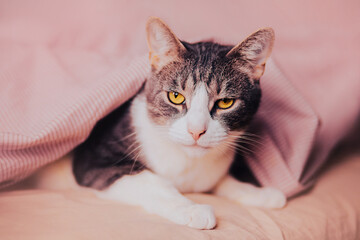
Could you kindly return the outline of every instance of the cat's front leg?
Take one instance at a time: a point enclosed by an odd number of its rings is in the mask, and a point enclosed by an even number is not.
[[[168,181],[147,170],[135,175],[126,175],[119,179],[106,189],[96,192],[99,197],[107,199],[119,201],[127,204],[140,206],[150,213],[156,214],[168,219],[175,223],[199,229],[211,229],[215,227],[216,221],[212,207],[208,205],[196,204],[185,197]]]
[[[268,187],[257,187],[249,183],[241,182],[228,175],[220,181],[213,191],[216,195],[224,197],[242,204],[247,205],[268,208],[281,208],[285,206],[286,202],[286,196],[280,191],[274,188]]]

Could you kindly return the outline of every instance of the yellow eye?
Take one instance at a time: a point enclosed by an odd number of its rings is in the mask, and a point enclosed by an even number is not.
[[[179,105],[184,103],[185,99],[185,98],[182,94],[175,92],[168,92],[168,98],[170,102],[176,105]]]
[[[225,98],[226,99],[222,99],[217,102],[217,106],[221,109],[227,109],[231,107],[232,107],[232,106],[234,102],[234,100],[233,99],[229,99]]]

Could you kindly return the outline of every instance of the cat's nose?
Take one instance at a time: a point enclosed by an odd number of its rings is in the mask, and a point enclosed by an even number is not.
[[[188,131],[192,136],[195,141],[197,141],[200,137],[206,133],[206,129],[200,130],[194,130],[188,129]]]

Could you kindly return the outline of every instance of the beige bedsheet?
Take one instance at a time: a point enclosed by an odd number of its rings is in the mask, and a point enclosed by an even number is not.
[[[360,155],[347,158],[343,161],[333,164],[322,176],[312,190],[290,201],[284,210],[266,210],[257,208],[241,206],[229,201],[214,196],[203,194],[193,194],[187,195],[196,202],[210,204],[214,207],[218,223],[215,230],[195,230],[187,227],[176,225],[160,217],[148,214],[140,208],[95,198],[90,192],[78,190],[21,190],[0,193],[0,239],[111,239],[255,239],[268,239],[315,240],[326,239],[347,240],[360,239]]]

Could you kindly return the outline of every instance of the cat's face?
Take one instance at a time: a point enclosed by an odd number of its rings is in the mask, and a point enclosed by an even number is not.
[[[210,42],[203,42],[192,44],[180,42],[166,25],[160,19],[153,18],[148,21],[148,40],[150,51],[150,59],[152,67],[152,73],[146,84],[145,90],[149,116],[154,124],[158,125],[160,132],[171,141],[179,144],[189,156],[201,156],[211,149],[221,146],[232,146],[237,137],[244,131],[255,113],[260,102],[261,93],[259,83],[259,78],[263,73],[266,59],[270,53],[273,42],[273,32],[269,29],[260,30],[235,47],[221,45]]]

